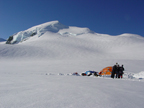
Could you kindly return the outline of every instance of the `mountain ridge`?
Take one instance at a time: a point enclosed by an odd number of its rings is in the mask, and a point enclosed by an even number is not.
[[[62,24],[58,21],[50,21],[52,22],[48,22],[38,25],[34,26],[26,30],[18,32],[11,36],[13,38],[9,40],[11,41],[7,43],[13,44],[21,42],[28,39],[30,37],[35,36],[39,37],[43,35],[44,33],[48,32],[57,33],[61,35],[67,35],[65,34],[74,35],[78,35],[91,32],[92,34],[92,31],[87,28],[74,27],[66,26]],[[75,33],[67,32],[70,31],[74,32]],[[68,29],[71,28],[71,30]],[[77,28],[78,30],[76,30]],[[77,31],[79,30],[79,32]],[[60,31],[61,30],[63,31]]]
[[[92,31],[88,28],[84,27],[86,28],[77,27],[73,26],[66,26],[61,23],[60,22],[56,20],[57,21],[52,21],[48,22],[38,25],[32,27],[26,30],[18,32],[11,36],[9,38],[7,41],[8,44],[13,44],[25,41],[29,39],[29,38],[34,36],[39,37],[46,33],[47,32],[57,33],[62,36],[77,36],[85,34],[95,34],[97,36],[110,36],[112,35],[104,34],[97,33],[93,31]],[[123,33],[125,34],[117,35],[115,36],[131,37],[135,37],[144,38],[139,35],[127,33]]]

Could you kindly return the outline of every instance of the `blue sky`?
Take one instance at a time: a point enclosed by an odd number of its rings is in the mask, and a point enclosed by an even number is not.
[[[63,24],[69,26],[86,27],[98,33],[114,35],[118,35],[124,33],[129,33],[138,34],[142,36],[144,36],[144,0],[0,0],[0,38],[7,38],[13,34],[27,29],[33,26],[41,24],[47,22],[57,20]]]

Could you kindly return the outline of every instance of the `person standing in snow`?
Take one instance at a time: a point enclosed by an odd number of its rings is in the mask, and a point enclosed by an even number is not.
[[[117,62],[113,67],[112,69],[111,78],[114,78],[115,76],[116,73],[116,79],[118,76],[118,70],[119,64]]]
[[[112,69],[111,78],[114,78],[117,68],[117,66],[115,64]]]
[[[119,77],[117,78],[123,78],[123,77],[124,71],[123,73],[124,69],[123,64],[120,68],[119,66]]]
[[[118,64],[116,67],[116,78],[120,77],[119,76],[119,70],[120,68]]]

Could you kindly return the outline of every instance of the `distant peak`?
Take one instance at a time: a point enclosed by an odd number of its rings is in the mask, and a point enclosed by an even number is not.
[[[7,41],[5,39],[1,38],[0,37],[0,42]]]

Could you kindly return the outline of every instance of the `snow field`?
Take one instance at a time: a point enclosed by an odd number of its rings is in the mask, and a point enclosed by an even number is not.
[[[66,75],[68,76],[62,75],[56,75],[52,74],[50,75],[38,74],[40,75],[33,73],[34,74],[17,73],[11,72],[13,73],[2,74],[1,72],[0,78],[1,82],[1,86],[0,90],[2,94],[0,99],[1,103],[1,107],[6,108],[14,107],[15,108],[20,108],[18,107],[25,108],[37,108],[41,107],[42,108],[46,107],[55,108],[59,107],[72,108],[76,107],[77,108],[82,107],[87,108],[91,107],[92,108],[96,106],[99,108],[106,108],[104,107],[111,108],[115,108],[115,107],[119,108],[127,106],[129,106],[129,108],[139,107],[140,108],[143,104],[144,95],[143,90],[143,82],[131,81],[116,79],[118,80],[111,79],[109,78],[89,77]]]
[[[101,34],[95,33],[87,28],[71,27],[63,25],[57,21],[53,21],[51,22],[45,23],[20,32],[14,35],[14,40],[12,41],[17,41],[17,44],[8,45],[4,42],[0,42],[0,94],[1,92],[0,101],[0,108],[96,108],[143,108],[144,104],[143,102],[144,98],[143,86],[144,80],[144,66],[143,68],[144,60],[144,38],[138,35],[132,34],[124,34],[117,36],[112,36],[105,34]],[[99,72],[104,68],[108,66],[113,66],[117,61],[121,66],[123,63],[125,70],[123,79],[112,79],[108,76],[97,77],[91,76],[90,77],[80,76],[73,75],[74,72],[81,73],[89,70],[93,70]],[[36,32],[36,35],[30,36],[31,34]]]

